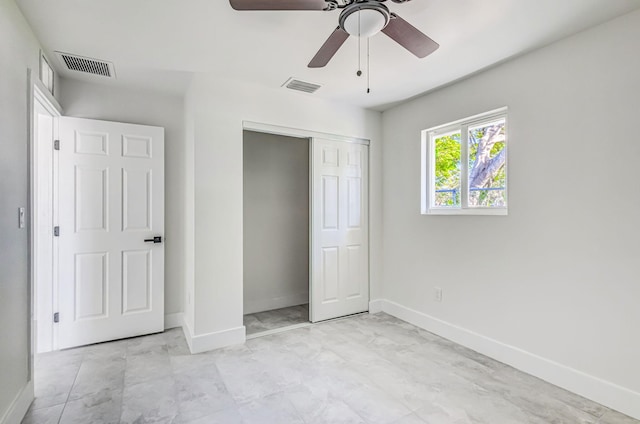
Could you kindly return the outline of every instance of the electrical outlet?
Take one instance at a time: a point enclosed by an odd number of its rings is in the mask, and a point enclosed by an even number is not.
[[[442,302],[442,288],[438,287],[435,287],[434,290],[434,300],[437,302]]]

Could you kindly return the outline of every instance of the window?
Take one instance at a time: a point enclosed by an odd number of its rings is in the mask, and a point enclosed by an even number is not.
[[[507,110],[504,108],[433,128],[423,131],[423,171],[422,214],[430,214],[507,215]]]
[[[43,53],[41,53],[40,58],[40,79],[49,92],[53,95],[54,93],[54,72],[48,61]]]

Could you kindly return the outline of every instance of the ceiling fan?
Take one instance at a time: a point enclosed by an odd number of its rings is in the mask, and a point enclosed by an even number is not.
[[[311,68],[320,68],[326,65],[344,43],[350,35],[367,38],[382,32],[419,58],[423,58],[437,50],[439,45],[430,38],[396,14],[389,11],[388,7],[383,4],[386,0],[229,0],[233,9],[241,11],[257,11],[261,10],[282,11],[300,10],[321,11],[331,11],[342,8],[339,18],[339,24],[307,66]],[[411,0],[390,0],[395,3],[403,3]]]

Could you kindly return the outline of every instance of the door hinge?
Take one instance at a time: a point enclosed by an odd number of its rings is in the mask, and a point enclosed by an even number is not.
[[[60,149],[60,140],[54,140],[54,150],[55,150],[59,151]]]
[[[59,226],[55,226],[54,229],[54,236],[57,237],[59,236],[60,232],[60,228]]]
[[[55,323],[59,323],[59,313],[57,312],[53,314],[53,322]]]

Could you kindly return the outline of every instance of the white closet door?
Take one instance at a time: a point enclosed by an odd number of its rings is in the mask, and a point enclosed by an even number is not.
[[[163,331],[164,325],[164,244],[145,241],[164,234],[164,128],[63,117],[60,121],[59,182],[58,222],[60,227],[58,240],[59,252],[59,305],[58,348],[65,348]]]
[[[313,140],[312,215],[312,256],[311,321],[315,322],[366,311],[368,310],[369,296],[368,185],[368,147],[364,145],[316,138]]]

